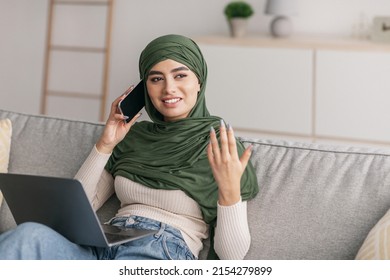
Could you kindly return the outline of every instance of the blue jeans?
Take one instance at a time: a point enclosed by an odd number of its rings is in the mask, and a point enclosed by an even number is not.
[[[182,236],[180,231],[166,224],[147,218],[136,216],[129,217],[119,217],[111,219],[110,224],[122,227],[159,230],[156,234],[148,236],[126,243],[108,248],[104,248],[78,245],[71,242],[55,231],[48,227],[41,224],[30,222],[22,224],[11,230],[0,235],[0,259],[41,259],[50,260],[54,259],[61,260],[97,260],[102,259],[107,260],[111,259],[122,260],[134,259],[135,260],[159,259],[168,260],[173,259],[177,260],[196,259],[189,249]]]

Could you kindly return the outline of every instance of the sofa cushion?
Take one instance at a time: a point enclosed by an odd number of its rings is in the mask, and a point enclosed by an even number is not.
[[[243,138],[245,145],[253,144],[252,161],[257,172],[260,189],[259,194],[252,200],[248,202],[248,216],[252,239],[252,243],[246,259],[354,259],[365,238],[370,230],[390,207],[390,156],[388,150],[358,148],[336,147],[314,144],[295,143],[280,141],[266,141]]]
[[[4,173],[8,172],[9,157],[11,141],[12,129],[12,124],[10,120],[8,119],[3,119],[1,120],[0,121],[0,173]],[[1,192],[0,193],[0,206],[1,206],[3,198]]]

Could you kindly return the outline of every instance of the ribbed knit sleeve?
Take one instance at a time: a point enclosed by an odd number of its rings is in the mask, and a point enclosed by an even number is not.
[[[249,249],[251,238],[247,218],[247,205],[246,201],[240,201],[232,206],[222,206],[218,204],[217,225],[215,230],[214,245],[215,251],[220,259],[231,259],[236,260],[244,258]]]
[[[99,209],[114,192],[114,180],[111,174],[107,172],[104,168],[111,154],[105,154],[98,152],[95,145],[87,158],[84,162],[77,173],[74,178],[79,180],[82,184],[86,192],[87,196],[91,203],[95,211]]]

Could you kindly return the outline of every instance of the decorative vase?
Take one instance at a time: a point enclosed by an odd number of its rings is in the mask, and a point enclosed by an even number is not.
[[[274,18],[274,19],[271,23],[271,34],[275,37],[289,37],[292,32],[293,28],[291,20],[286,16],[278,16]]]
[[[230,33],[232,37],[237,38],[245,36],[245,35],[247,31],[247,24],[248,22],[246,18],[233,18],[229,20],[229,23]]]

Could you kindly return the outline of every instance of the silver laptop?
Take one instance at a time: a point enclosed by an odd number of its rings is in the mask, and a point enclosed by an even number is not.
[[[50,177],[7,173],[0,173],[0,188],[6,201],[17,224],[30,221],[41,223],[50,227],[71,241],[77,244],[101,247],[108,247],[126,242],[149,235],[158,232],[153,230],[131,229],[123,229],[109,225],[101,224],[87,197],[82,185],[78,180],[74,179]]]

